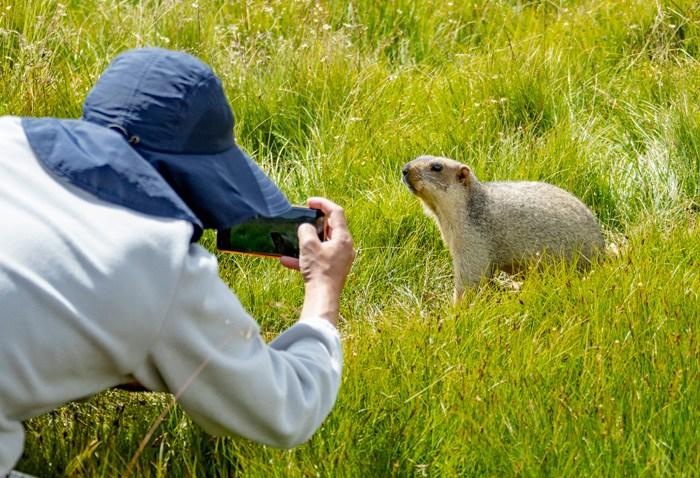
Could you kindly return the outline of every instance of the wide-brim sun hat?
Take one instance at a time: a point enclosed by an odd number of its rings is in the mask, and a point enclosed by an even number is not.
[[[23,119],[23,124],[33,150],[44,163],[68,180],[100,197],[152,214],[184,218],[193,213],[198,227],[217,229],[228,227],[255,216],[274,217],[288,212],[292,207],[283,194],[255,162],[234,142],[234,117],[219,79],[208,65],[190,54],[158,48],[140,48],[122,53],[113,60],[87,95],[80,120]],[[162,178],[176,194],[176,199],[158,183]],[[188,210],[174,214],[167,210],[182,209],[182,201]]]

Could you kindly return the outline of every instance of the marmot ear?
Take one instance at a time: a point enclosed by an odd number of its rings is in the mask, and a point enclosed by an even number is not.
[[[457,175],[458,181],[462,183],[466,186],[467,185],[469,185],[470,171],[468,167],[463,165],[459,168]]]

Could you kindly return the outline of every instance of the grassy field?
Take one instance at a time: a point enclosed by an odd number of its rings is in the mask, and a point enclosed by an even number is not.
[[[276,450],[241,439],[208,437],[162,394],[109,392],[28,421],[26,451],[17,469],[43,476],[411,476],[700,476],[700,6],[695,0],[612,0],[338,1],[0,0],[0,114],[77,117],[85,94],[113,56],[127,48],[150,45],[188,50],[211,64],[223,80],[236,115],[237,140],[258,159],[294,203],[302,203],[308,195],[326,195],[345,207],[359,253],[343,297],[341,326],[347,362],[337,407],[311,441],[291,451]],[[620,250],[584,275],[560,265],[530,272],[518,293],[491,282],[452,307],[451,263],[435,226],[400,181],[400,166],[421,154],[445,155],[470,164],[481,180],[528,179],[552,182],[580,196],[603,222],[607,240]],[[221,256],[221,273],[271,338],[295,321],[302,301],[301,279],[269,260]],[[165,417],[129,470],[128,466],[150,426],[165,409]],[[209,233],[202,242],[214,247]]]

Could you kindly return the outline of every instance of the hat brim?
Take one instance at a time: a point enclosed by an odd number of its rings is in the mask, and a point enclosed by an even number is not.
[[[205,228],[219,229],[229,227],[256,216],[275,217],[289,212],[292,206],[280,190],[248,155],[236,145],[224,151],[213,154],[174,154],[151,150],[136,145],[137,152],[156,168],[165,179],[202,222]]]

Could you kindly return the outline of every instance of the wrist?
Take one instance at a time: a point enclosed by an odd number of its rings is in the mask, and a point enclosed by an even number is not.
[[[336,284],[335,281],[328,279],[312,279],[305,283],[305,296],[313,296],[318,295],[329,296],[339,298],[342,290],[342,284],[340,285]]]
[[[304,302],[301,314],[301,319],[317,317],[329,321],[331,324],[336,325],[339,312],[340,291],[331,285],[327,284],[318,284],[310,283],[306,285],[305,291]]]

